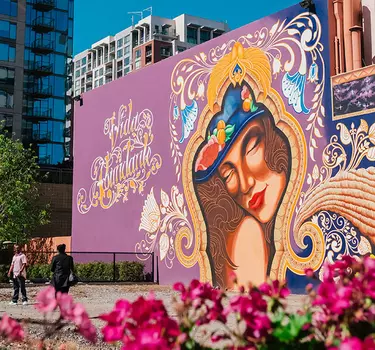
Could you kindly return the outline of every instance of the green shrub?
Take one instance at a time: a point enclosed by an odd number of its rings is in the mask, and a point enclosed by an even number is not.
[[[9,278],[7,276],[7,272],[8,274],[9,268],[11,266],[7,265],[0,265],[0,283],[5,283],[9,282]]]
[[[91,281],[104,282],[113,281],[113,263],[95,262],[88,263],[79,263],[75,264],[75,273],[81,281]],[[144,269],[144,265],[138,262],[130,262],[126,261],[124,262],[117,262],[115,266],[115,280],[121,282],[139,282],[145,280]],[[29,280],[42,278],[45,279],[52,279],[52,273],[50,270],[51,264],[34,264],[27,267],[27,276]],[[4,265],[0,265],[0,282],[8,282],[7,273],[9,266]]]
[[[130,262],[126,261],[124,262],[116,263],[116,270],[118,270],[118,275],[117,280],[123,282],[136,282],[143,281],[144,279],[144,265],[138,262]]]
[[[34,264],[27,267],[27,278],[31,280],[32,279],[40,279],[38,278],[50,279],[52,278],[51,265],[49,264]]]

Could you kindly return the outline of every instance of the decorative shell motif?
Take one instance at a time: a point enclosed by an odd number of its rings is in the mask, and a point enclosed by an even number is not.
[[[156,232],[158,230],[160,223],[160,216],[161,216],[160,212],[159,207],[154,196],[153,189],[152,188],[144,204],[143,209],[141,216],[141,222],[139,228],[139,230],[143,229],[147,232],[152,233]]]
[[[353,225],[357,227],[361,233],[371,237],[375,237],[375,213],[374,209],[375,197],[375,189],[374,185],[375,173],[375,167],[370,167],[366,169],[353,169],[349,171],[343,171],[317,187],[302,207],[295,224],[295,232],[297,232],[304,222],[315,213],[322,210],[329,210],[341,215],[351,221]]]

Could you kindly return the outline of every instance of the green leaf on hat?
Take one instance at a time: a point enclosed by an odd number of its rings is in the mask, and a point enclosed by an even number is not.
[[[234,131],[235,125],[227,125],[225,128],[225,132],[226,136],[225,141],[226,142],[230,139]]]
[[[250,108],[251,112],[255,112],[258,108],[259,107],[255,106],[253,102],[251,102],[251,110]]]

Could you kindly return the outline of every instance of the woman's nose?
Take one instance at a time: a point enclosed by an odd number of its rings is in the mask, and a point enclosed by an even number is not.
[[[247,194],[255,184],[255,181],[252,175],[242,167],[240,171],[239,172],[239,180],[240,190],[242,194]]]

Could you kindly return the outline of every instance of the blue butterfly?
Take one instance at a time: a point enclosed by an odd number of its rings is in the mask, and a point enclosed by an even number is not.
[[[198,114],[198,107],[197,103],[194,99],[192,103],[190,106],[186,106],[181,112],[182,126],[182,135],[180,140],[179,141],[181,144],[190,134],[190,133],[194,128],[194,124],[197,118]]]
[[[282,89],[284,96],[288,98],[288,104],[293,106],[294,110],[298,113],[304,112],[303,113],[307,114],[311,111],[305,106],[304,99],[304,92],[305,88],[306,76],[298,72],[294,73],[296,74],[291,75],[288,73],[285,74],[282,81]]]

